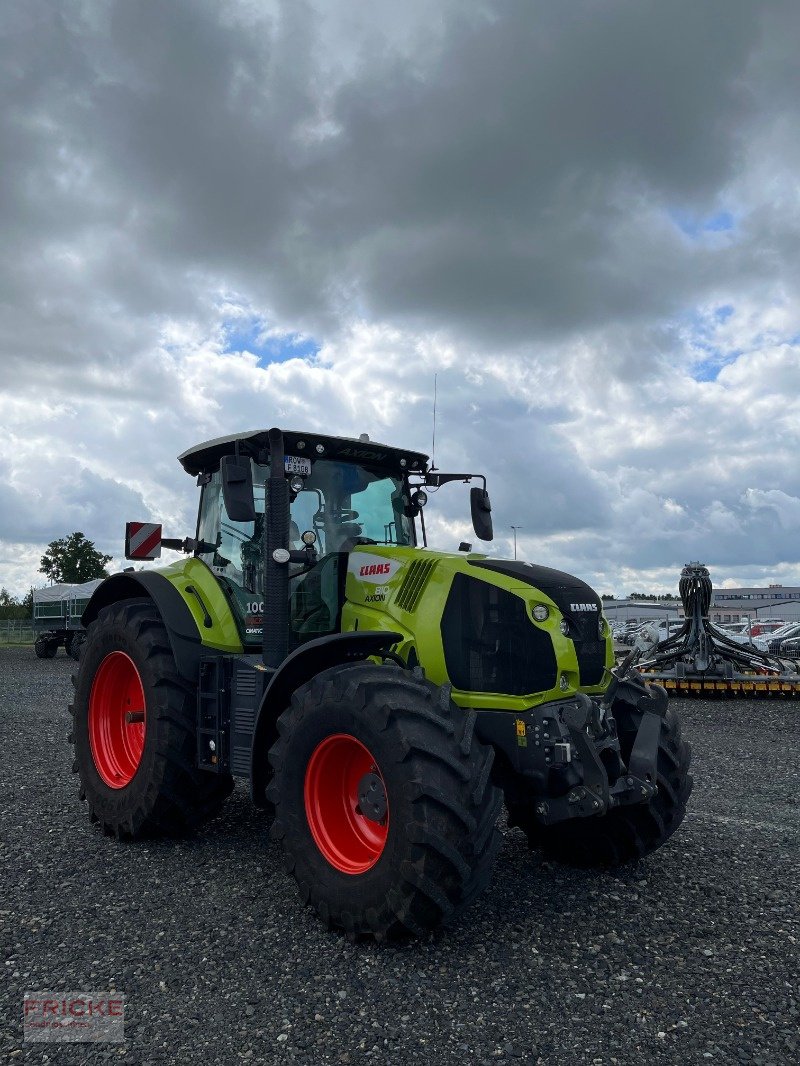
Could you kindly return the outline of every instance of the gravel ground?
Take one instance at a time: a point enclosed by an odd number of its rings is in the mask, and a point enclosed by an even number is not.
[[[349,944],[303,909],[266,836],[266,824],[239,784],[223,816],[196,840],[119,844],[98,835],[79,800],[67,742],[71,660],[37,661],[31,649],[0,648],[0,727],[2,731],[2,931],[5,971],[0,1009],[1,1052],[8,1062],[271,1063],[534,1063],[797,1063],[800,1059],[800,931],[798,846],[800,842],[800,702],[678,701],[694,751],[695,790],[685,825],[671,844],[638,866],[608,875],[569,871],[530,855],[519,831],[507,831],[491,889],[455,928],[427,941],[386,948]],[[22,993],[44,990],[118,991],[127,997],[126,1044],[51,1046],[21,1042]]]

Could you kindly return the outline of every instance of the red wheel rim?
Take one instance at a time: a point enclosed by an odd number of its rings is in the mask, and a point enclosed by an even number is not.
[[[306,815],[313,838],[326,860],[339,871],[349,874],[360,874],[372,868],[380,858],[387,840],[389,821],[388,805],[385,818],[378,823],[360,814],[358,786],[366,774],[376,775],[386,789],[378,765],[368,748],[353,736],[346,734],[334,734],[318,744],[311,756],[305,773],[304,796]]]
[[[93,681],[89,702],[88,722],[90,746],[95,766],[101,779],[111,788],[120,789],[128,785],[135,775],[141,761],[144,745],[146,721],[146,709],[142,681],[133,660],[124,652],[116,651],[108,654],[102,661]]]

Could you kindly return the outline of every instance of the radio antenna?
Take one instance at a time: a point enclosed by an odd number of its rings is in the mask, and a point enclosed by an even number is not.
[[[436,469],[435,464],[435,450],[436,428],[437,400],[437,382],[438,374],[434,374],[434,379],[433,417],[431,467],[432,471]]]

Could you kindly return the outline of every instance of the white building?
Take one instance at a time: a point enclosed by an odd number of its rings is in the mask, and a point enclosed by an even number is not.
[[[767,587],[713,588],[710,615],[712,621],[725,623],[742,621],[751,618],[773,618],[788,621],[800,620],[800,586],[786,586],[775,584]]]
[[[713,588],[710,615],[711,622],[730,623],[759,618],[771,618],[789,621],[800,621],[800,586],[784,586],[777,584],[766,587]],[[608,619],[620,621],[658,619],[683,617],[683,607],[680,599],[662,601],[642,601],[627,599],[603,600],[603,611]]]
[[[643,621],[668,619],[673,620],[682,616],[683,612],[680,599],[669,601],[643,601],[628,599],[620,600],[603,600],[603,612],[609,621],[625,622],[629,620]]]

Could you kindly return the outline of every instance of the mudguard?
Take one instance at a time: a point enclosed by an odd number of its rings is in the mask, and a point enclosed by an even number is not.
[[[203,647],[197,626],[187,605],[172,583],[157,572],[140,571],[113,575],[106,579],[94,592],[82,616],[82,624],[86,627],[95,619],[102,608],[120,600],[145,596],[154,602],[166,627],[178,671],[182,677],[196,685],[199,674],[200,657],[209,655],[209,649]]]
[[[402,640],[401,634],[389,631],[354,631],[326,636],[306,642],[289,655],[272,675],[261,699],[253,733],[251,767],[251,793],[254,804],[261,806],[265,803],[264,792],[269,779],[268,750],[277,735],[276,724],[279,715],[288,705],[294,691],[314,676],[336,665],[358,661],[383,653]]]

